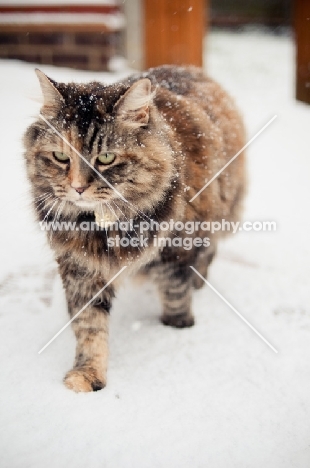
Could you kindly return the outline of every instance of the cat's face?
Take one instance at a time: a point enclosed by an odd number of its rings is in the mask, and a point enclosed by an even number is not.
[[[153,95],[150,81],[146,79],[139,80],[130,87],[122,84],[103,87],[100,83],[80,84],[58,84],[46,77],[43,73],[37,71],[44,97],[44,104],[41,110],[42,117],[28,129],[25,137],[26,153],[28,173],[37,194],[51,193],[56,200],[66,202],[66,210],[79,211],[94,210],[111,202],[125,203],[123,199],[140,210],[145,210],[154,206],[162,199],[171,182],[174,170],[173,155],[170,142],[169,128],[161,117],[153,103]]]

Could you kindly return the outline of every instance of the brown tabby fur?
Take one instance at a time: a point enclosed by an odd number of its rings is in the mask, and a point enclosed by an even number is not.
[[[58,84],[37,70],[44,98],[41,114],[128,200],[126,202],[96,174],[43,120],[39,119],[28,128],[24,138],[26,163],[38,221],[94,221],[95,206],[109,212],[114,219],[143,221],[151,219],[158,221],[199,221],[238,220],[244,192],[244,155],[242,154],[191,203],[190,199],[245,145],[243,124],[232,100],[216,82],[204,77],[200,69],[163,66],[131,77],[125,81],[108,86],[95,82],[87,84]],[[191,307],[192,288],[202,287],[203,282],[188,266],[193,265],[204,277],[215,252],[217,240],[221,233],[212,236],[210,247],[194,247],[188,251],[178,247],[156,248],[151,241],[148,247],[135,248],[107,247],[107,238],[113,235],[108,231],[64,231],[56,230],[48,235],[56,256],[67,297],[69,314],[73,317],[125,264],[128,268],[92,302],[72,323],[77,341],[76,357],[73,369],[67,373],[64,380],[67,387],[77,392],[97,390],[106,386],[108,353],[108,325],[111,302],[121,278],[130,273],[149,274],[157,284],[162,300],[162,323],[178,327],[192,326],[194,322]],[[106,152],[116,153],[116,160],[108,166],[98,166],[97,155]],[[166,231],[163,236],[207,237],[205,231],[195,232],[191,235]],[[53,156],[54,151],[65,153],[70,157],[70,164],[59,163]],[[84,192],[80,195],[75,189],[83,186]],[[145,236],[153,237],[152,232],[145,232]]]

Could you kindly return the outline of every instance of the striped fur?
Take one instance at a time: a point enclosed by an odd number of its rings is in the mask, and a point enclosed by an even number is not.
[[[201,221],[238,220],[245,189],[244,158],[243,153],[191,203],[189,201],[205,183],[225,165],[244,144],[244,132],[242,122],[233,102],[217,83],[203,76],[200,70],[192,67],[184,68],[165,66],[132,76],[125,81],[107,86],[97,82],[87,84],[57,83],[38,71],[44,99],[41,113],[74,148],[79,152],[126,198],[127,203],[88,166],[43,120],[39,119],[28,128],[24,138],[27,173],[31,184],[36,215],[39,221],[95,221],[94,212],[99,209],[110,211],[110,217],[124,221],[134,218],[135,222],[152,219],[159,221]],[[154,232],[144,232],[150,241],[147,248],[108,247],[108,240],[112,234],[107,231],[81,231],[57,231],[47,234],[55,254],[66,292],[69,314],[73,316],[126,264],[128,273],[138,273],[151,276],[157,284],[162,301],[162,323],[178,327],[188,327],[195,323],[191,308],[192,289],[203,286],[203,281],[194,275],[188,265],[193,265],[204,277],[215,253],[217,240],[221,234],[213,235],[210,247],[194,247],[188,251],[178,247],[158,248],[152,244]],[[75,391],[89,391],[101,389],[106,383],[108,352],[108,321],[111,304],[119,283],[118,278],[72,322],[77,341],[76,357],[74,367],[65,377],[66,386]],[[98,166],[97,155],[107,152],[116,153],[116,160],[108,166]],[[166,231],[165,236],[205,237],[205,231],[195,232],[191,235]],[[56,151],[64,153],[70,158],[70,164],[59,163],[52,154]],[[86,187],[82,195],[76,192],[75,187]],[[129,238],[135,235],[134,230],[125,234]]]

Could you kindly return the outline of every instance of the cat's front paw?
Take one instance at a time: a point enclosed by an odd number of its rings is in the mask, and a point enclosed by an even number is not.
[[[64,382],[67,388],[76,392],[89,392],[96,391],[100,390],[105,387],[106,383],[104,379],[98,376],[98,372],[94,368],[88,367],[79,367],[73,369],[66,374],[64,378]]]

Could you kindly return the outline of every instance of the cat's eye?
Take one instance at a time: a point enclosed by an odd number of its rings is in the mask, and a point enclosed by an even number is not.
[[[56,151],[54,151],[53,154],[54,158],[58,161],[62,163],[68,163],[70,160],[68,156],[64,153]]]
[[[106,165],[110,164],[115,160],[116,156],[115,154],[111,152],[106,152],[108,153],[103,153],[98,156],[97,159],[98,164],[102,164]]]

